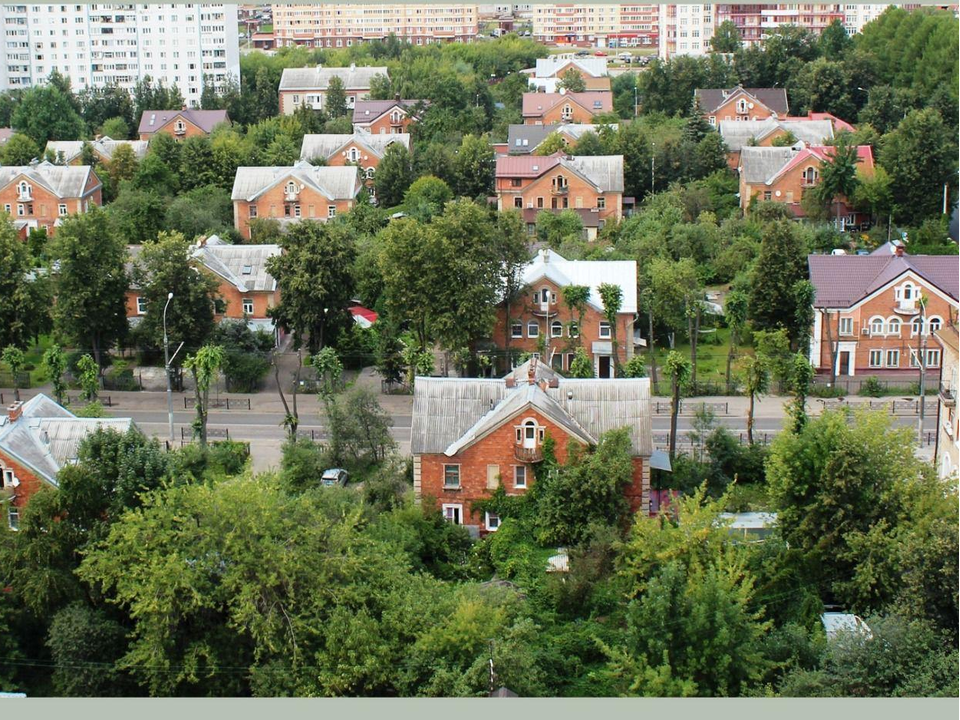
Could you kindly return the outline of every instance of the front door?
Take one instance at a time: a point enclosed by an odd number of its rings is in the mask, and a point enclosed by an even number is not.
[[[849,370],[851,355],[850,351],[840,351],[837,356],[838,360],[837,370],[837,374],[850,374]]]
[[[598,378],[613,378],[613,368],[612,357],[607,355],[598,356]]]
[[[527,449],[534,449],[536,446],[536,427],[534,423],[529,422],[524,425],[523,432],[523,447]]]

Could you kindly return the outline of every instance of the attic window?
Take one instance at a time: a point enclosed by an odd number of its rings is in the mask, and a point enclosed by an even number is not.
[[[248,265],[244,265],[242,268],[242,274],[245,275],[251,275],[252,273],[252,266]]]

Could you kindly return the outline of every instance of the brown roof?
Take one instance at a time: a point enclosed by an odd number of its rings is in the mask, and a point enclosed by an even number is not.
[[[352,122],[355,124],[359,123],[372,122],[395,107],[399,107],[410,114],[419,102],[428,103],[418,99],[394,99],[392,100],[357,100],[354,107]]]
[[[782,88],[743,88],[739,86],[731,89],[695,89],[695,96],[699,101],[701,109],[704,113],[709,113],[719,108],[738,92],[742,91],[768,108],[779,115],[786,115],[788,111],[788,104],[786,90]]]
[[[849,307],[907,272],[912,271],[930,284],[954,299],[958,300],[958,259],[954,256],[838,255],[810,255],[808,259],[810,279],[816,290],[814,307],[844,308]]]
[[[594,91],[596,92],[570,93],[524,93],[522,99],[522,116],[527,117],[536,117],[542,115],[565,100],[570,100],[582,106],[593,114],[605,113],[613,111],[612,93],[608,92]]]
[[[956,325],[950,324],[934,332],[935,337],[945,346],[950,347],[956,354],[960,349],[960,334],[958,334],[958,329]]]
[[[218,123],[231,122],[226,110],[206,110],[182,109],[180,110],[145,110],[142,114],[138,132],[142,134],[147,134],[155,132],[178,116],[195,125],[205,132],[210,133]]]

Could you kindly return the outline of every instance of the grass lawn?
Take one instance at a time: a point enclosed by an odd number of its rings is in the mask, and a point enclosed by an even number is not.
[[[724,386],[726,379],[726,362],[730,347],[730,331],[726,328],[719,328],[714,332],[701,334],[701,339],[698,344],[697,355],[697,377],[698,383],[716,383]],[[656,356],[659,376],[670,349],[665,344],[656,348]],[[689,360],[690,346],[688,342],[678,342],[673,348]],[[739,367],[739,358],[743,358],[745,348],[741,346],[739,357],[733,364],[733,374],[736,375]],[[713,344],[714,337],[720,344]]]
[[[38,344],[29,348],[25,353],[25,359],[27,367],[33,367],[29,370],[30,378],[30,386],[35,387],[46,383],[49,379],[48,375],[42,364],[42,356],[52,343],[52,337],[44,335],[40,337]]]

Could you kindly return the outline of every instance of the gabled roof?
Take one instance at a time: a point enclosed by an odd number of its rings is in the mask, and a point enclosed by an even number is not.
[[[63,466],[76,460],[78,446],[83,439],[98,428],[111,428],[124,432],[134,426],[133,420],[128,418],[79,418],[43,394],[38,394],[23,404],[21,416],[12,423],[5,414],[0,420],[0,451],[32,470],[40,477],[53,485],[57,484],[57,474]]]
[[[129,146],[137,159],[142,159],[147,153],[149,142],[138,140],[114,140],[108,137],[103,138],[89,142],[95,152],[106,158],[111,159],[116,149],[124,145]],[[64,161],[68,163],[81,155],[84,141],[48,141],[46,148],[46,152],[63,153]]]
[[[270,258],[281,254],[280,246],[273,244],[253,245],[205,244],[194,251],[193,256],[200,261],[210,270],[229,282],[241,292],[272,292],[276,290],[277,284],[275,278],[267,272],[266,264]]]
[[[905,274],[911,272],[956,301],[958,297],[958,261],[956,256],[864,255],[809,255],[808,260],[810,279],[816,290],[814,307],[847,308]]]
[[[321,158],[328,159],[344,149],[351,143],[355,143],[367,149],[378,158],[382,157],[389,146],[394,143],[399,143],[409,150],[410,140],[410,135],[405,133],[399,134],[372,134],[368,132],[356,132],[352,134],[308,134],[303,137],[300,159],[306,161]]]
[[[599,286],[605,283],[619,285],[622,291],[621,313],[633,314],[637,312],[637,264],[635,260],[619,261],[568,260],[551,250],[542,248],[524,269],[522,277],[523,284],[532,285],[546,278],[561,287],[574,285],[590,287],[589,303],[599,310],[603,310],[603,303],[599,293]]]
[[[812,162],[818,166],[829,159],[835,150],[832,146],[806,146],[802,141],[791,147],[757,147],[745,146],[741,147],[740,172],[745,183],[770,185],[791,169],[805,162]],[[858,163],[866,170],[872,171],[874,166],[872,148],[867,145],[857,146]]]
[[[584,124],[569,123],[570,124],[539,125],[511,124],[508,129],[508,135],[507,152],[517,154],[526,154],[531,153],[550,135],[556,131],[577,139],[590,132],[597,133],[605,126],[615,131],[619,128],[617,124],[604,125]]]
[[[206,133],[210,133],[219,123],[229,123],[230,119],[226,110],[200,110],[188,108],[179,110],[145,110],[141,117],[138,132],[142,134],[147,134],[155,132],[178,116],[198,127]]]
[[[759,142],[780,130],[786,133],[792,133],[797,140],[812,145],[821,145],[834,137],[833,123],[828,120],[782,119],[769,117],[761,120],[733,121],[720,121],[718,129],[729,151],[734,152],[740,151],[744,146],[749,146],[751,139]]]
[[[355,198],[361,187],[357,166],[334,167],[324,166],[314,166],[302,160],[292,166],[242,167],[237,168],[231,199],[251,202],[268,189],[283,181],[290,179],[302,186],[309,187],[331,200],[343,200]]]
[[[650,392],[650,379],[560,379],[556,388],[526,383],[510,387],[502,380],[418,377],[415,382],[411,446],[411,454],[454,454],[530,407],[545,414],[575,437],[589,443],[609,430],[629,428],[634,454],[648,458],[652,451]]]
[[[576,174],[594,187],[597,192],[623,192],[623,155],[605,156],[574,156],[568,157],[559,152],[549,156],[524,155],[520,156],[499,156],[496,160],[495,178],[538,178],[551,171],[558,166]]]
[[[21,166],[0,166],[0,187],[4,187],[22,175],[27,182],[34,183],[44,188],[59,198],[78,198],[84,196],[89,179],[94,170],[89,166],[79,166],[57,165],[44,161],[35,165]],[[99,181],[94,187],[100,187]]]
[[[788,104],[786,90],[782,88],[745,88],[738,86],[731,89],[695,89],[695,98],[699,100],[701,110],[707,114],[714,112],[741,92],[748,100],[760,103],[778,115],[788,115]]]
[[[395,99],[391,100],[357,100],[354,106],[352,121],[355,124],[372,122],[395,108],[399,108],[406,113],[410,113],[420,103],[425,103],[429,101],[414,99]]]
[[[582,93],[524,93],[522,97],[522,117],[538,117],[564,102],[571,102],[581,106],[592,114],[598,114],[612,112],[613,108],[611,92],[584,92]]]
[[[538,58],[532,75],[537,78],[552,78],[556,76],[557,72],[570,65],[574,66],[592,77],[599,77],[607,74],[607,58],[600,57],[564,59],[555,57]]]
[[[369,90],[373,78],[378,75],[389,76],[387,66],[374,66],[324,67],[319,65],[315,67],[303,68],[287,68],[283,70],[279,87],[279,91],[290,90],[326,90],[332,78],[336,76],[340,78],[346,90]]]

